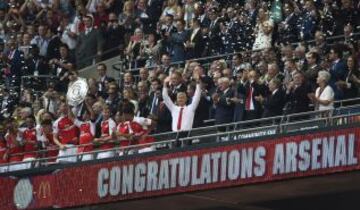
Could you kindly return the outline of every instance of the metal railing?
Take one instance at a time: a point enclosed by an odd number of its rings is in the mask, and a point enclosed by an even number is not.
[[[348,106],[335,108],[330,116],[328,111],[315,111],[265,118],[258,119],[204,127],[199,128],[195,128],[186,132],[186,135],[181,135],[177,132],[170,132],[152,135],[156,140],[155,142],[138,145],[132,145],[124,147],[116,146],[114,148],[103,150],[95,150],[90,152],[60,157],[63,158],[75,157],[77,162],[81,162],[83,156],[89,154],[93,155],[95,160],[98,154],[108,151],[112,151],[118,156],[137,154],[139,150],[147,147],[152,149],[151,151],[173,148],[181,144],[184,146],[192,144],[187,142],[191,142],[195,144],[202,143],[200,144],[228,141],[242,140],[287,133],[324,128],[329,126],[346,125],[360,122],[360,104],[357,104]],[[27,169],[54,164],[53,162],[47,162],[57,157],[40,157],[52,150],[40,150],[32,152],[18,153],[17,156],[20,156],[31,153],[38,153],[40,158],[35,160],[3,164],[0,168],[10,168],[15,165],[22,165],[27,164]],[[360,98],[349,100],[339,101],[336,103],[352,102],[360,100]],[[73,147],[81,147],[93,145],[93,144],[74,145]],[[111,141],[114,143],[120,143],[117,141]],[[298,121],[293,121],[294,117]]]

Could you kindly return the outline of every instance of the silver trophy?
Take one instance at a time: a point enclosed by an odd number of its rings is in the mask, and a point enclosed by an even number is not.
[[[78,78],[76,81],[71,84],[70,85],[67,92],[67,101],[70,106],[74,106],[75,107],[79,105],[84,101],[87,94],[89,88],[87,83],[86,79],[82,78]]]

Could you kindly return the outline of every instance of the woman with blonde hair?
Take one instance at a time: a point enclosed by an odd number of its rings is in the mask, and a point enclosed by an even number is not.
[[[272,34],[274,26],[274,22],[269,18],[269,13],[266,7],[261,7],[259,10],[257,19],[257,23],[255,27],[255,41],[253,45],[253,50],[258,50],[271,48],[272,44]]]
[[[135,5],[133,1],[131,0],[129,0],[125,2],[123,6],[123,10],[121,14],[120,12],[118,19],[119,21],[119,25],[123,26],[125,28],[126,34],[132,34],[134,31],[136,27],[136,22]],[[125,41],[127,41],[129,37],[124,37],[126,38]]]
[[[167,0],[167,4],[163,11],[161,16],[160,18],[160,22],[164,22],[165,20],[166,15],[171,15],[175,17],[178,14],[180,6],[178,4],[177,0]]]
[[[311,94],[310,96],[312,100],[315,105],[315,110],[323,111],[324,110],[332,110],[334,107],[334,92],[330,85],[328,83],[330,79],[331,76],[329,72],[325,71],[320,71],[318,74],[317,81],[318,87],[316,90],[315,94]]]

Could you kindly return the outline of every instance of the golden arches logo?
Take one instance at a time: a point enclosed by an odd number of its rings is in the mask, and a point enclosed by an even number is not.
[[[44,199],[50,196],[51,196],[51,189],[49,181],[42,181],[39,186],[38,191],[38,199]]]

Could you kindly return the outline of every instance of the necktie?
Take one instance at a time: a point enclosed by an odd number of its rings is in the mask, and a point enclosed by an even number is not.
[[[179,118],[178,116],[177,130],[179,131],[181,128],[182,119],[183,111],[184,107],[181,107],[180,109]]]
[[[152,104],[150,113],[155,114],[157,109],[157,96],[154,96]]]
[[[251,102],[252,98],[253,90],[252,86],[250,85],[248,93],[246,98],[245,107],[246,110],[250,110],[251,108]]]

